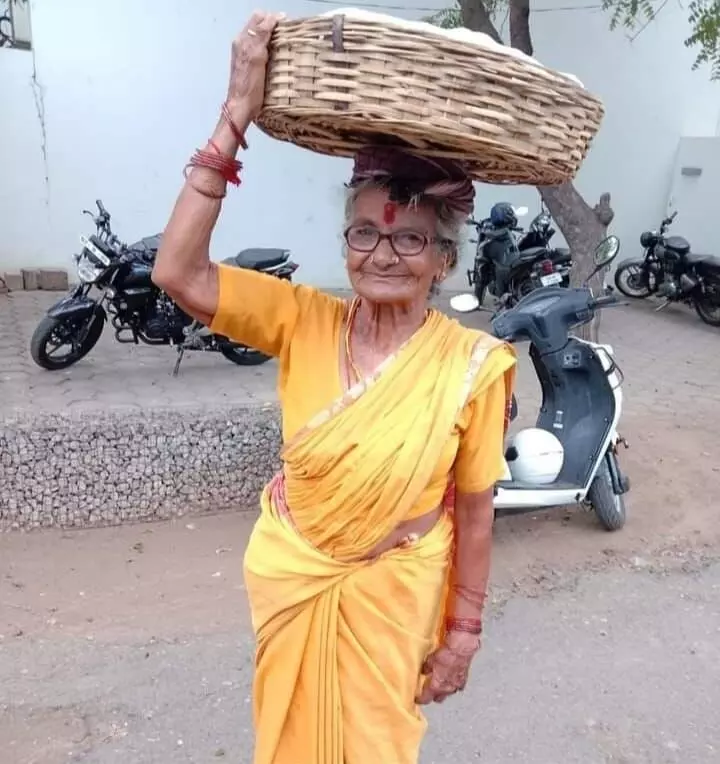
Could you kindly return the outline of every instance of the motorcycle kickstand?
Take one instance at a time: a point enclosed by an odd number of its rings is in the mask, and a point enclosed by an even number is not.
[[[671,301],[668,299],[661,305],[655,309],[655,312],[658,312],[664,309],[669,305]]]
[[[185,350],[183,346],[179,344],[178,349],[178,353],[177,358],[172,374],[173,377],[178,377],[179,370],[184,354]]]

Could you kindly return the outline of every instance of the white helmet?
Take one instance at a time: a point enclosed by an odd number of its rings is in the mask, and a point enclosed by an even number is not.
[[[511,439],[506,452],[506,458],[514,481],[536,485],[544,485],[552,483],[557,479],[562,469],[564,458],[564,451],[560,440],[551,432],[538,428],[528,428],[519,432]]]

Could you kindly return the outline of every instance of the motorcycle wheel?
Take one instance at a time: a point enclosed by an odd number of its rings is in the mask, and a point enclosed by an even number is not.
[[[225,358],[238,365],[245,366],[256,366],[261,365],[269,361],[271,357],[245,345],[229,342],[225,342],[220,345],[220,351]]]
[[[530,279],[526,279],[521,281],[514,290],[513,296],[514,304],[522,299],[529,294],[534,291],[534,287]]]
[[[104,321],[100,313],[96,312],[84,318],[71,317],[57,318],[46,316],[41,320],[32,336],[30,346],[31,357],[37,365],[47,370],[59,370],[67,368],[80,360],[90,352],[99,340],[104,327]],[[54,351],[69,344],[70,352],[60,356],[54,355]]]
[[[696,311],[701,320],[707,324],[716,327],[720,327],[720,284],[713,287],[711,291],[702,295],[694,301]]]
[[[647,298],[650,294],[650,290],[648,286],[642,284],[640,280],[642,275],[642,263],[639,261],[629,261],[619,266],[615,272],[614,281],[617,288],[624,296],[635,299],[642,299]]]
[[[626,508],[623,494],[615,494],[608,462],[608,459],[616,459],[613,454],[609,452],[603,460],[592,483],[588,492],[587,499],[604,529],[608,531],[615,531],[620,529],[626,524]]]

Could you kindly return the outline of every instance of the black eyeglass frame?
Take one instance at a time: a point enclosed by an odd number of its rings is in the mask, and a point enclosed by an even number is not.
[[[401,230],[388,233],[383,233],[376,228],[364,225],[350,225],[344,232],[343,236],[348,246],[355,251],[365,254],[370,254],[374,252],[383,240],[388,240],[393,251],[398,257],[414,257],[423,253],[429,244],[437,244],[446,245],[452,243],[448,240],[440,237],[430,237],[423,233],[412,229]],[[370,228],[375,232],[377,239],[375,243],[371,248],[365,249],[360,249],[352,245],[349,240],[350,231],[360,228]],[[400,252],[396,247],[392,237],[410,233],[414,234],[422,238],[423,242],[421,248],[414,252]]]

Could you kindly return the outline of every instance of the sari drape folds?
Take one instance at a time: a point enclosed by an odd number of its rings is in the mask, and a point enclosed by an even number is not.
[[[419,688],[421,663],[433,647],[443,617],[452,544],[452,523],[447,514],[421,539],[367,560],[369,552],[404,520],[431,476],[439,455],[471,390],[475,394],[505,374],[507,396],[511,393],[514,357],[494,338],[465,329],[433,311],[422,328],[372,376],[362,381],[310,422],[283,449],[284,468],[281,491],[276,480],[262,495],[262,512],[251,537],[245,559],[245,574],[257,644],[254,708],[256,728],[255,764],[415,764],[426,724],[414,701]]]

